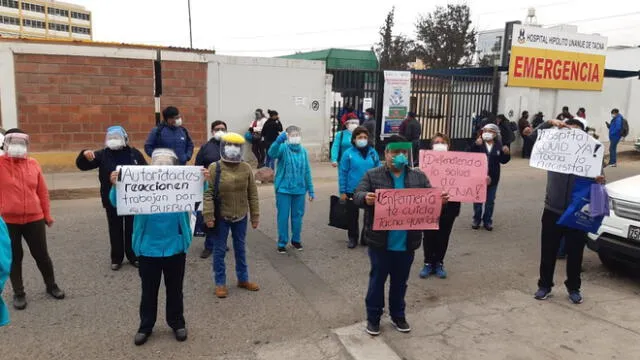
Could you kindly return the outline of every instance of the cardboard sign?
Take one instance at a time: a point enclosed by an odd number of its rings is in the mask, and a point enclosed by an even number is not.
[[[374,212],[374,216],[373,231],[399,230],[435,230],[439,229],[439,219],[442,209],[442,190],[430,188],[428,189],[401,189],[397,190],[393,189],[377,190]]]
[[[470,203],[485,203],[487,194],[487,178],[488,168],[487,155],[480,153],[472,153],[445,151],[436,151],[422,150],[420,153],[420,168],[427,176],[432,186],[439,188],[448,193],[450,197],[450,201]]]
[[[119,178],[116,184],[117,208],[118,215],[129,215],[186,212],[190,212],[196,210],[196,204],[203,202],[203,191],[204,177],[201,167],[195,166],[122,166],[120,170]]]
[[[604,152],[604,148],[601,143],[593,138],[585,132],[579,129],[548,129],[539,131],[538,138],[534,146],[530,161],[530,166],[549,171],[567,174],[572,174],[584,177],[593,178],[601,175]]]

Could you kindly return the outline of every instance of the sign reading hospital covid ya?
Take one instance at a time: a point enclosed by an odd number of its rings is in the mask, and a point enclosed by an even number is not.
[[[539,131],[538,137],[533,149],[530,161],[530,166],[536,168],[558,173],[571,174],[583,177],[594,178],[601,175],[604,153],[604,148],[600,142],[596,140],[587,133],[578,129],[548,129]]]
[[[601,91],[603,85],[607,43],[607,37],[565,32],[535,27],[516,25],[513,30],[513,36],[509,67],[508,86],[559,89],[584,90]]]
[[[131,215],[164,213],[187,212],[196,211],[196,205],[203,201],[204,174],[201,167],[195,166],[122,166],[120,170],[118,180],[116,184],[117,210],[118,215]]]

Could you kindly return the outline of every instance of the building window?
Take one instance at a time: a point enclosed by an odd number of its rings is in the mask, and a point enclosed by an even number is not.
[[[90,15],[85,13],[81,13],[72,11],[71,13],[71,17],[77,19],[81,20],[90,21]]]
[[[19,8],[18,3],[18,1],[12,0],[1,0],[0,3],[3,7],[6,7],[18,9]]]
[[[49,7],[48,10],[49,15],[52,15],[64,17],[69,17],[69,11],[51,7]]]
[[[20,20],[19,22],[19,18],[10,17],[6,16],[0,16],[0,23],[8,25],[12,25],[19,26]]]
[[[28,27],[41,29],[45,29],[45,23],[42,21],[27,19],[23,19],[23,26]]]
[[[22,9],[28,11],[43,13],[44,13],[44,6],[34,4],[23,2],[22,5]]]
[[[55,23],[51,23],[51,22],[47,25],[49,25],[49,30],[59,31],[64,32],[69,32],[69,26],[67,25]]]
[[[87,35],[91,35],[91,29],[83,27],[72,26],[72,32],[74,33]]]

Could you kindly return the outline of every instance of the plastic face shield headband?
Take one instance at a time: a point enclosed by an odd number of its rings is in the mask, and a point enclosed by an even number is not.
[[[160,166],[165,165],[177,165],[177,157],[172,150],[164,149],[158,149],[153,152],[152,157],[152,165],[156,165]]]

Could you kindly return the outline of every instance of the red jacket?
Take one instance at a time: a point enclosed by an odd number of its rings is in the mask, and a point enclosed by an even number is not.
[[[21,225],[45,219],[46,222],[51,222],[50,205],[48,190],[41,168],[37,161],[32,158],[22,159],[12,158],[6,155],[0,156],[0,214],[8,224],[16,224]]]

